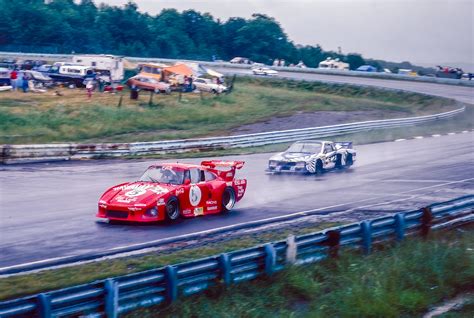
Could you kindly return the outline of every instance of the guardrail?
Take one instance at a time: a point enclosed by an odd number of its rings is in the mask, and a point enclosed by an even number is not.
[[[123,143],[83,144],[46,144],[24,145],[0,145],[0,162],[4,164],[14,163],[37,162],[60,160],[129,156],[151,154],[164,154],[194,151],[203,151],[258,146],[296,141],[302,139],[319,138],[346,134],[377,129],[393,128],[414,125],[451,117],[463,112],[465,107],[451,111],[432,115],[404,118],[368,121],[319,127],[298,129],[231,136],[148,142]]]
[[[280,67],[268,66],[271,68],[279,71],[303,73],[309,73],[325,75],[334,75],[372,78],[422,82],[466,86],[474,87],[474,81],[421,76],[411,76],[399,74],[372,72],[349,71],[339,70],[333,70],[314,68]],[[203,61],[180,59],[153,58],[151,57],[125,57],[128,61],[137,62],[173,63],[180,62],[198,63],[205,66],[220,68],[249,69],[253,66],[252,65],[244,64],[235,64],[228,62],[219,62]],[[13,58],[18,57],[32,59],[43,59],[53,61],[71,61],[73,55],[69,54],[54,54],[32,53],[8,52],[0,52],[0,56]]]
[[[374,244],[392,240],[402,241],[406,236],[417,235],[426,236],[432,229],[436,230],[473,222],[474,194],[448,201],[433,204],[418,210],[410,211],[370,220],[332,228],[314,233],[297,236],[290,235],[287,239],[232,252],[128,275],[101,280],[86,284],[7,301],[0,302],[0,317],[57,317],[75,315],[82,315],[114,317],[141,307],[173,302],[185,296],[201,292],[213,286],[222,284],[227,285],[249,280],[266,275],[270,275],[285,268],[289,264],[297,265],[316,262],[336,256],[343,251],[359,249],[366,254],[370,253]]]

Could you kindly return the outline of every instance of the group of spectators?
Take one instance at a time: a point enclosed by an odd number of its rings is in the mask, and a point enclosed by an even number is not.
[[[28,91],[29,87],[29,79],[25,72],[22,76],[17,69],[15,69],[10,72],[10,85],[12,86],[12,90],[15,91],[21,88],[25,94]]]
[[[277,66],[282,67],[286,66],[293,67],[306,68],[306,66],[302,60],[299,61],[299,63],[295,64],[292,63],[288,65],[286,65],[286,61],[283,59],[278,59],[278,58],[273,61],[273,66]]]

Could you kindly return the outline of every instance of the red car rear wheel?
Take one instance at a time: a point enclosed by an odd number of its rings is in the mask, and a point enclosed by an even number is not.
[[[229,187],[226,187],[223,193],[222,198],[222,212],[228,212],[234,207],[236,200],[235,192],[233,188]]]

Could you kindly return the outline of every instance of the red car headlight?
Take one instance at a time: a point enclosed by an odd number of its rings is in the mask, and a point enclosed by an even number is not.
[[[155,207],[148,209],[145,213],[145,215],[149,216],[154,217],[158,216],[158,211],[157,207]]]

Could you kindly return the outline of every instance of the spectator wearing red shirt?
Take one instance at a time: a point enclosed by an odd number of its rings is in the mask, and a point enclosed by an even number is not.
[[[16,91],[17,86],[18,72],[14,69],[10,74],[10,82],[13,91]]]

